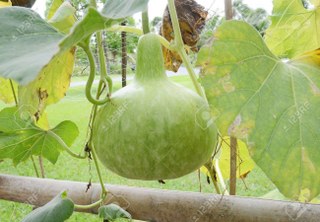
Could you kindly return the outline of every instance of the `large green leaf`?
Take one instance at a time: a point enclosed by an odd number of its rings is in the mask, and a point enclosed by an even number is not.
[[[283,61],[274,56],[269,50],[258,32],[252,27],[246,23],[237,21],[231,21],[223,24],[215,34],[215,41],[209,46],[202,48],[199,54],[198,63],[203,66],[201,77],[201,82],[206,92],[217,125],[223,135],[232,135],[245,141],[254,160],[263,170],[285,196],[296,199],[301,198],[301,194],[309,201],[320,193],[320,153],[319,144],[320,132],[319,128],[320,124],[320,67],[314,63],[319,64],[318,52],[312,53],[298,60],[288,61]]]
[[[46,22],[36,13],[30,9],[18,7],[9,7],[7,8],[0,8],[0,76],[12,79],[23,85],[27,84],[36,78],[36,77],[50,61],[54,55],[58,53],[59,49],[59,43],[63,37],[60,33]]]
[[[67,198],[67,196],[66,192],[64,192],[55,197],[55,198],[45,205],[33,211],[22,220],[22,222],[63,222],[67,220],[73,214],[74,208],[74,204],[71,199]]]
[[[102,13],[103,14],[107,17],[111,18],[116,19],[124,18],[132,15],[138,12],[145,11],[147,10],[149,0],[108,0],[104,6]]]
[[[6,79],[0,77],[0,100],[6,103],[10,103],[14,102],[14,96],[10,82],[10,80]],[[14,88],[15,92],[17,92],[17,84],[14,82],[12,82],[12,84]]]
[[[67,1],[59,0],[55,0],[52,4],[51,8],[50,8],[48,17],[49,21],[48,22],[53,26],[63,33],[68,33],[76,21],[76,19],[75,15],[76,9]],[[59,4],[60,4],[58,8],[55,7]],[[55,12],[52,16],[51,15],[52,12]],[[53,10],[57,9],[56,10],[56,11]]]
[[[65,96],[66,92],[70,85],[71,77],[73,70],[75,59],[75,50],[73,47],[72,49],[61,54],[57,56],[43,69],[38,77],[30,83],[28,85],[19,87],[19,105],[22,112],[28,112],[33,115],[37,115],[43,112],[46,106],[57,102]]]
[[[13,160],[13,164],[17,165],[28,158],[33,155],[42,156],[47,159],[52,163],[56,163],[60,153],[65,150],[63,146],[71,146],[79,133],[77,126],[72,121],[64,121],[54,128],[50,130],[44,130],[34,125],[33,121],[25,120],[18,114],[18,110],[15,108],[6,108],[0,112],[0,121],[1,125],[0,130],[0,159],[8,158]]]
[[[320,48],[320,15],[319,17],[320,10],[318,1],[313,1],[316,5],[315,9],[305,9],[301,0],[273,0],[274,5],[273,14],[271,17],[272,23],[266,32],[266,42],[272,52],[279,56],[283,57],[292,58],[300,55],[306,52]]]

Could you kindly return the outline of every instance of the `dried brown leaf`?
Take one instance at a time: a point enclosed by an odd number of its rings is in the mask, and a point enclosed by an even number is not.
[[[200,34],[205,25],[205,23],[208,13],[203,6],[199,5],[195,0],[175,0],[176,7],[182,36],[184,43],[189,46],[192,51],[196,52],[198,51],[197,44],[198,43]],[[172,71],[177,72],[182,62],[182,61],[178,53],[169,50],[165,48],[163,48],[165,63],[167,69]],[[165,38],[170,42],[174,39],[173,29],[169,12],[168,7],[165,10],[161,30],[161,35]]]

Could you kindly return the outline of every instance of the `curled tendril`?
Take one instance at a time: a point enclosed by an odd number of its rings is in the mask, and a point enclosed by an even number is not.
[[[103,99],[100,100],[95,98],[92,94],[92,88],[96,72],[96,63],[95,63],[93,55],[88,45],[84,44],[79,44],[80,47],[83,48],[83,49],[87,56],[89,61],[90,67],[90,72],[89,77],[87,82],[85,91],[86,97],[88,100],[90,102],[95,105],[103,105],[109,101],[109,96],[111,95],[112,89],[112,79],[108,76],[103,77],[100,79],[100,83],[105,84],[107,87],[108,85],[109,92],[107,97]]]

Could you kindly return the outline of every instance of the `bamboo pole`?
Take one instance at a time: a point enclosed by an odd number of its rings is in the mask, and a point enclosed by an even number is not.
[[[111,192],[108,196],[107,203],[115,202],[131,213],[133,219],[157,222],[203,222],[226,221],[238,222],[242,221],[251,222],[249,221],[270,222],[274,221],[281,222],[294,221],[299,222],[305,221],[314,222],[319,221],[320,215],[320,205],[283,201],[268,200],[264,199],[230,196],[225,196],[210,194],[142,188],[112,185],[107,185],[108,190]],[[62,191],[67,190],[70,198],[77,204],[89,204],[98,201],[101,189],[99,185],[95,183],[86,193],[87,183],[70,181],[64,181],[7,175],[0,175],[0,199],[28,204],[36,206],[42,206]],[[93,209],[86,212],[95,214],[98,209]]]
[[[236,195],[236,183],[237,177],[236,179],[237,169],[237,140],[236,138],[231,136],[230,141],[230,189],[229,191],[230,195]],[[233,9],[232,0],[225,0],[225,16],[226,20],[231,20],[233,17]]]

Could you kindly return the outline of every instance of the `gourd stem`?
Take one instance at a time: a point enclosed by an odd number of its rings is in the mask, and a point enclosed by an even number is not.
[[[146,11],[142,12],[142,19],[143,33],[145,34],[150,33],[149,21],[148,8]]]
[[[210,159],[205,165],[204,163],[204,167],[208,170],[209,174],[214,186],[217,193],[217,194],[221,194],[221,191],[216,179],[216,173],[215,168],[212,164],[212,160]]]
[[[191,79],[196,90],[198,94],[206,100],[207,100],[206,96],[202,88],[197,79],[197,76],[193,68],[184,48],[182,48],[178,50],[178,51],[185,65]]]
[[[103,196],[105,197],[103,197],[99,200],[89,205],[78,205],[76,204],[74,205],[75,209],[80,210],[85,210],[93,208],[98,206],[102,204],[106,197],[106,195]]]
[[[101,192],[102,198],[107,192],[107,191],[104,185],[104,183],[102,179],[101,173],[98,161],[96,153],[94,149],[95,148],[91,149],[92,155],[96,168],[100,184],[102,189],[102,194]]]
[[[174,49],[170,44],[167,39],[166,39],[162,36],[161,35],[157,35],[158,38],[161,44],[166,48],[170,50],[174,50]]]
[[[88,56],[90,64],[90,74],[89,79],[87,84],[86,91],[87,98],[93,99],[93,101],[99,101],[100,96],[103,91],[103,85],[105,80],[109,83],[109,93],[111,93],[112,89],[112,82],[111,77],[107,76],[107,72],[103,73],[102,73],[98,86],[96,97],[96,99],[93,98],[91,94],[91,87],[94,79],[95,71],[95,64],[94,59],[92,55],[92,53],[88,46],[89,45],[83,45],[84,49]],[[107,195],[107,191],[105,187],[103,182],[99,165],[95,151],[92,147],[91,145],[92,135],[92,127],[88,143],[91,151],[98,176],[102,191],[101,194],[101,199],[99,203],[99,201],[95,204],[101,204]],[[89,124],[91,128],[95,120],[97,109],[99,104],[97,103],[92,103],[94,104],[92,108],[92,117]],[[101,56],[103,57],[103,62],[105,58],[104,52],[102,48],[102,45],[98,43],[99,51],[99,52],[103,51],[99,55],[100,63],[100,67],[102,67],[101,64],[102,59]],[[90,0],[90,3],[92,7],[97,8],[96,0]],[[109,99],[108,97],[103,101],[107,102]],[[106,79],[101,78],[104,76],[102,75],[106,75]],[[90,79],[91,81],[90,83],[89,81]],[[88,86],[89,84],[89,88],[88,90]],[[93,207],[91,206],[89,205],[89,207]],[[104,63],[105,66],[105,62],[102,63]]]
[[[62,139],[57,135],[53,132],[51,131],[47,131],[48,134],[52,137],[63,147],[65,151],[73,157],[80,159],[83,159],[87,158],[87,153],[84,154],[84,156],[79,155],[72,152]]]
[[[225,195],[229,195],[228,189],[227,188],[224,182],[224,178],[223,178],[221,170],[219,166],[219,159],[216,159],[214,163],[214,165],[218,179],[218,180],[220,183],[220,185],[222,189],[222,193]]]
[[[175,0],[168,0],[168,6],[170,14],[171,21],[173,28],[175,40],[174,44],[177,49],[182,48],[184,47],[184,43],[182,39],[182,35],[181,35],[179,22],[175,5]]]
[[[31,158],[31,160],[36,174],[37,178],[40,178],[40,175],[38,170],[34,159],[32,155]]]
[[[195,88],[197,93],[206,100],[206,97],[204,92],[201,86],[197,80],[197,77],[186,53],[184,48],[184,44],[180,30],[180,27],[178,18],[175,5],[175,0],[168,0],[168,6],[170,14],[172,24],[174,32],[174,42],[172,46],[179,54],[181,57],[186,67],[193,84]]]

